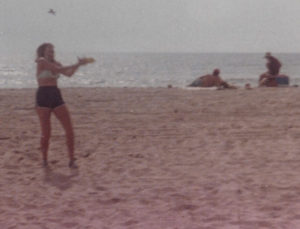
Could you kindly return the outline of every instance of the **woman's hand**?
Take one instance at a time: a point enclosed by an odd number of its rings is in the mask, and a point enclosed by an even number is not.
[[[95,62],[95,59],[93,58],[79,58],[78,56],[78,65],[86,65],[86,64]]]

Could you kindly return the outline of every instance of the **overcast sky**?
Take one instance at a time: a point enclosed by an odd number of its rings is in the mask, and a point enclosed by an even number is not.
[[[34,51],[41,42],[52,42],[56,47],[65,51],[94,52],[264,52],[268,51],[275,52],[300,52],[300,0],[0,0],[0,54],[19,51],[24,52]],[[56,12],[55,16],[48,13],[49,8],[53,8]]]

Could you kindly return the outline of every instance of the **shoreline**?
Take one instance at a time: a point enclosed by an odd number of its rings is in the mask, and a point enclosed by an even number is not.
[[[40,128],[34,108],[34,99],[36,88],[16,89],[0,89],[0,115],[1,119],[0,138],[0,177],[0,228],[128,228],[132,229],[191,228],[205,227],[214,228],[296,228],[300,223],[299,212],[300,208],[298,192],[299,188],[300,108],[300,90],[294,87],[284,88],[263,88],[228,90],[191,90],[174,87],[170,88],[64,88],[60,87],[65,101],[71,113],[75,132],[75,153],[79,166],[79,170],[70,170],[67,165],[68,160],[63,129],[52,115],[52,134],[49,153],[49,169],[43,169],[39,148]]]

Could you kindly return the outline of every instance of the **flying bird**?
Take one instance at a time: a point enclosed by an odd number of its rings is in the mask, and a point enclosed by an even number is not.
[[[51,14],[55,15],[56,13],[53,9],[49,9],[48,13]]]

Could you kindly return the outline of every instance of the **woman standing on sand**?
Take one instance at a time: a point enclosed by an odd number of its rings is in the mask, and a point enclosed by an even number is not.
[[[43,165],[48,166],[48,155],[49,141],[51,134],[51,128],[50,117],[52,112],[53,112],[62,125],[65,131],[69,157],[69,167],[75,167],[74,160],[75,162],[74,153],[74,134],[70,114],[65,103],[64,102],[59,89],[57,86],[57,81],[60,75],[61,74],[70,77],[75,73],[80,66],[91,62],[90,59],[79,59],[76,64],[68,66],[63,66],[55,60],[54,47],[51,43],[44,43],[37,48],[37,57],[36,61],[37,65],[36,74],[37,81],[39,86],[36,93],[36,110],[39,117],[41,128],[41,138],[40,142],[43,159]]]

